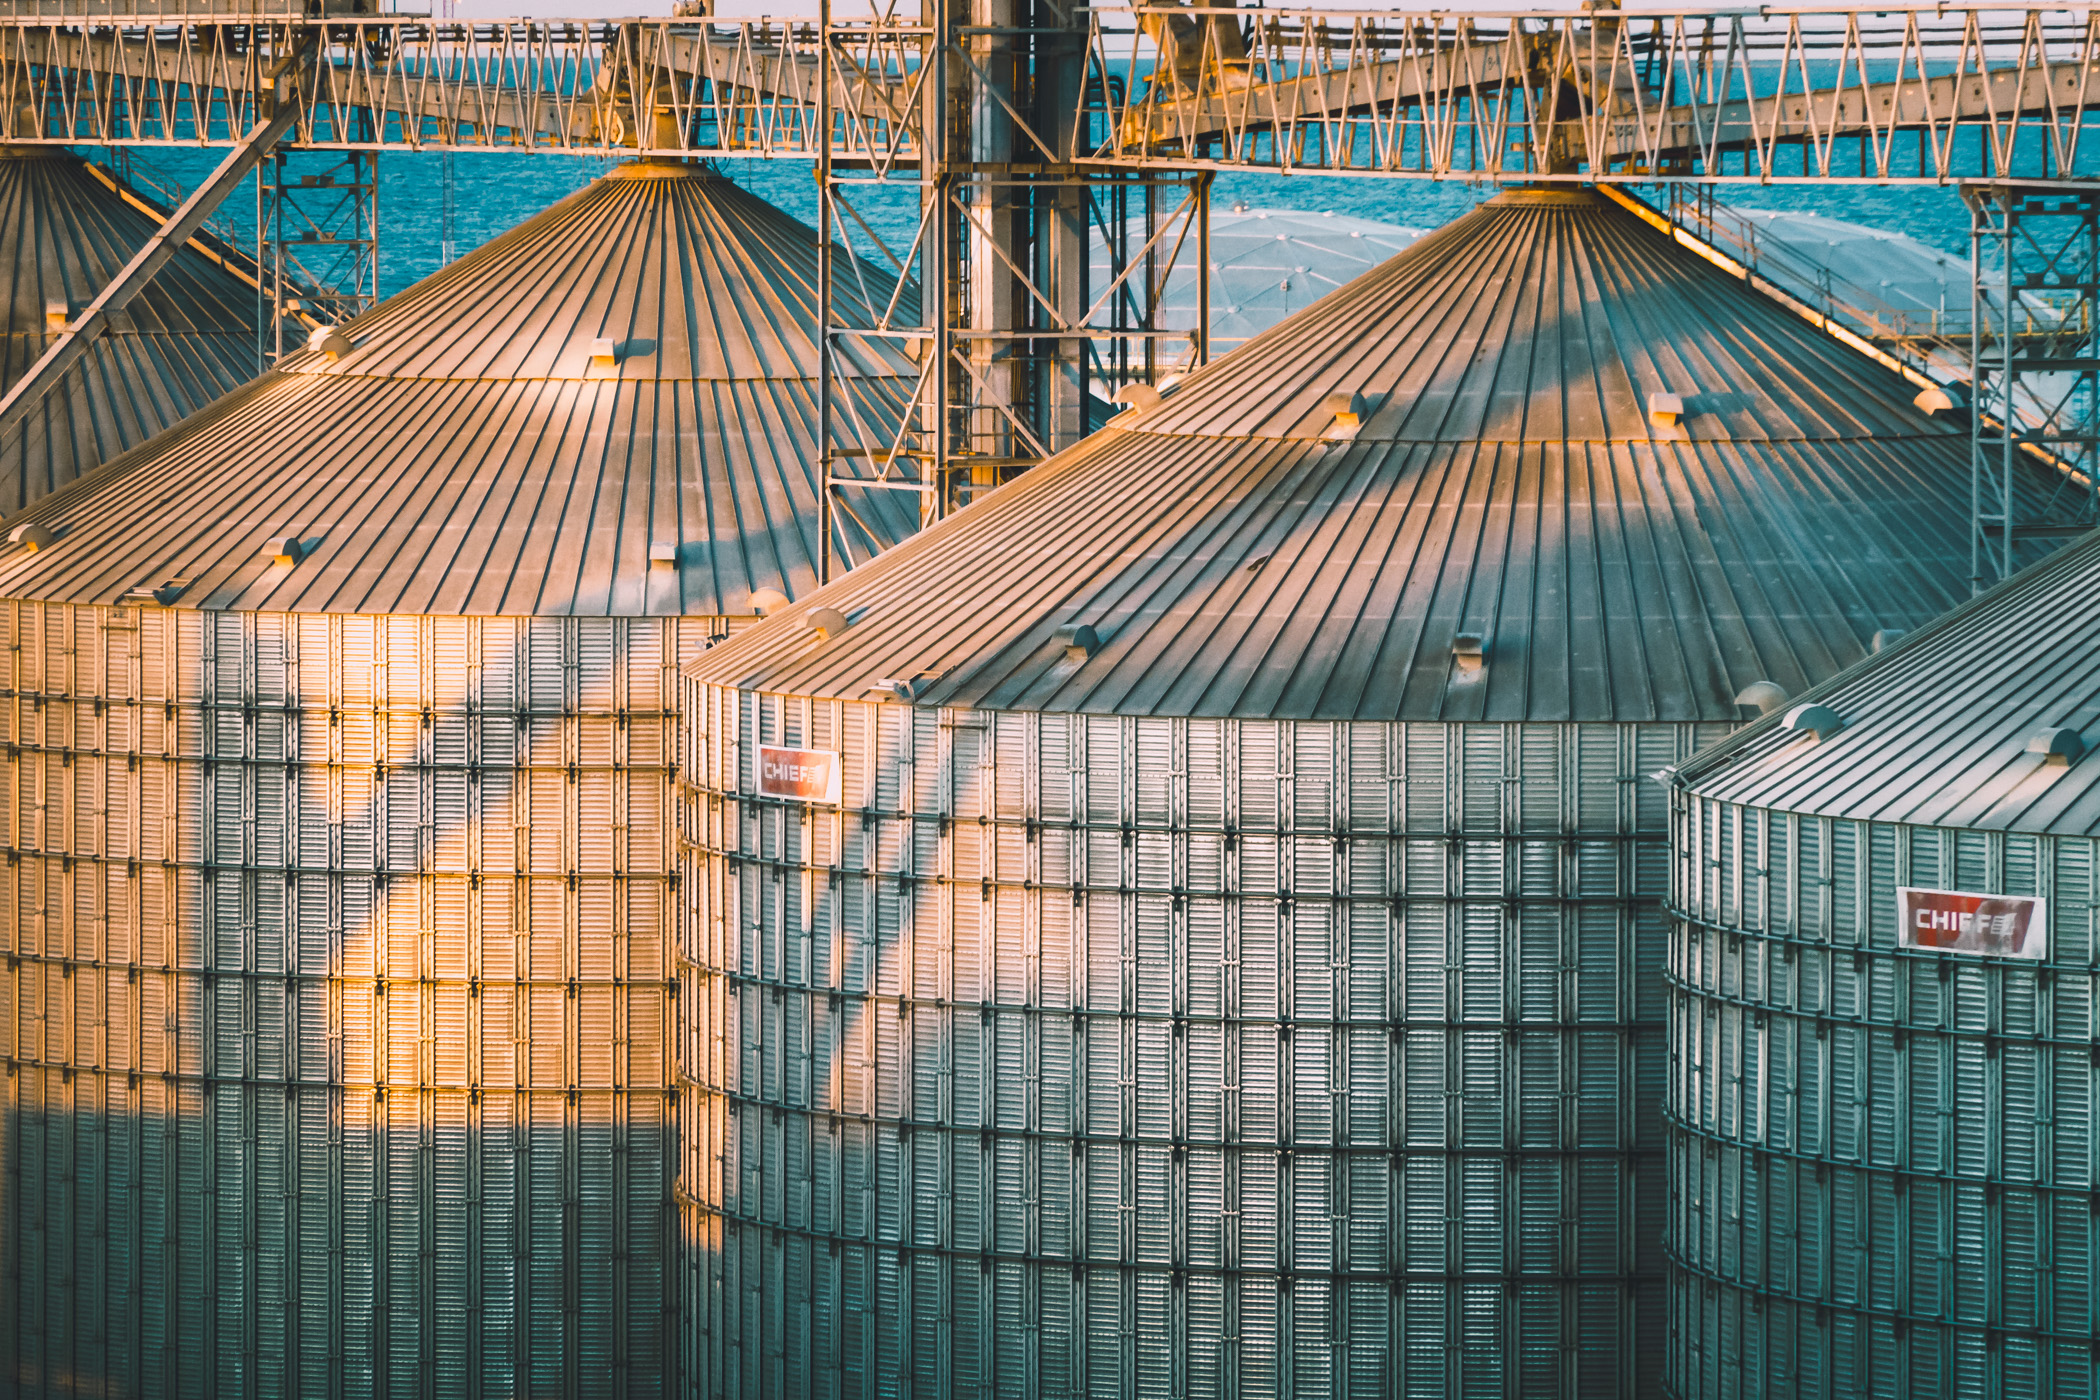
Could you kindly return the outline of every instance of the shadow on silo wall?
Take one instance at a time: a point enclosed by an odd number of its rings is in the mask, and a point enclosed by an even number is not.
[[[293,618],[0,604],[20,660],[7,706],[5,957],[0,1003],[0,1394],[40,1395],[661,1397],[671,1371],[671,1100],[667,1063],[666,694],[689,623],[676,619]]]
[[[17,1065],[8,1076],[0,1146],[0,1287],[12,1301],[0,1321],[0,1370],[17,1396],[661,1396],[667,1390],[671,1229],[665,1205],[670,1116],[664,1094],[584,1095],[528,1105],[516,1095],[425,1094],[164,1079]]]
[[[849,1390],[956,1395],[1626,1397],[1656,1392],[1664,1336],[1662,1098],[1667,805],[1649,774],[1718,735],[1719,725],[1457,726],[1174,720],[931,710],[757,695],[687,680],[680,994],[683,1377],[692,1395],[740,1399]],[[839,753],[843,804],[807,808],[759,797],[750,765],[760,742]]]

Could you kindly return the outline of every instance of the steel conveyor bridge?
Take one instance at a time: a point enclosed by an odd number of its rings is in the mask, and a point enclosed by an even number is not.
[[[1623,11],[1610,8],[1462,14],[1147,6],[1086,9],[1049,0],[927,0],[918,12],[783,20],[460,21],[348,10],[106,13],[113,5],[28,0],[0,20],[0,134],[7,142],[120,147],[226,146],[228,159],[162,231],[182,238],[271,146],[371,160],[388,151],[494,151],[604,157],[800,158],[816,165],[827,276],[849,274],[832,250],[887,262],[916,278],[925,294],[916,320],[825,332],[908,340],[926,369],[918,403],[901,435],[836,448],[829,474],[841,510],[856,490],[913,489],[932,518],[1087,432],[1104,397],[1209,356],[1208,312],[1191,333],[1155,323],[1158,295],[1178,258],[1206,277],[1209,184],[1216,171],[1689,188],[1780,183],[1930,184],[1959,187],[1973,212],[1976,278],[1968,346],[1860,343],[1952,401],[1970,401],[1979,485],[1972,528],[1979,583],[2006,570],[2017,535],[2092,524],[2100,437],[2100,352],[2092,345],[2100,258],[2100,11],[2079,7]],[[2014,452],[2045,453],[2065,469],[2062,518],[2015,522],[2000,500]],[[153,269],[142,265],[111,288],[0,406],[0,428]],[[902,187],[921,212],[909,246],[884,246],[860,210],[877,189]],[[823,410],[840,426],[859,423],[845,381],[826,382]],[[1089,284],[1089,245],[1102,238],[1112,251],[1106,285]],[[1748,278],[1697,228],[1675,230]],[[1862,328],[1802,306],[1858,340]]]

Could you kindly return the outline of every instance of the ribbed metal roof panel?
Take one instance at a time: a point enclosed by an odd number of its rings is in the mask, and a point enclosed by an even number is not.
[[[1487,205],[1194,376],[1160,407],[1132,415],[815,597],[853,621],[846,633],[811,647],[792,615],[751,630],[698,663],[707,681],[798,694],[858,696],[878,680],[922,677],[922,703],[1161,715],[1433,720],[1738,720],[1735,694],[1758,679],[1799,691],[1857,661],[1878,629],[1915,627],[1961,601],[1967,573],[1968,438],[1917,413],[1902,379],[1742,289],[1615,207],[1583,196],[1524,196]],[[1372,412],[1354,441],[1323,441],[1336,391],[1364,393]],[[1644,395],[1668,390],[1686,399],[1686,428],[1651,425]],[[1063,625],[1091,626],[1101,646],[1081,662],[1056,637]],[[1452,649],[1469,632],[1485,639],[1485,666],[1469,673]]]
[[[1783,728],[1775,715],[1681,768],[1680,779],[1700,795],[1734,803],[1822,816],[2071,836],[2100,836],[2100,754],[2088,753],[2067,766],[2050,764],[2026,746],[2039,732],[2066,727],[2079,731],[2088,746],[2100,745],[2100,533],[2010,580],[1812,693],[1815,700],[1838,711],[1845,727],[1820,741]]]
[[[1203,394],[1183,393],[1147,417],[1146,431],[1211,435],[1306,436],[1326,428],[1321,400],[1336,389],[1362,392],[1372,410],[1357,437],[1365,441],[1781,441],[1954,434],[1911,409],[1910,395],[1885,369],[1668,241],[1617,206],[1587,192],[1510,191],[1427,237],[1329,297],[1314,314],[1295,317],[1210,369]],[[1672,393],[1686,400],[1682,424],[1666,430],[1649,421],[1649,397]]]
[[[614,173],[349,325],[353,351],[334,361],[305,351],[157,441],[38,507],[33,516],[62,532],[49,548],[0,554],[0,596],[107,604],[134,588],[187,579],[175,607],[381,613],[660,615],[750,613],[755,589],[801,595],[815,587],[819,487],[814,235],[786,215],[695,167],[631,166]],[[848,411],[891,426],[910,392],[911,365],[869,354],[833,429],[843,439]],[[888,492],[856,509],[877,535],[846,525],[857,558],[894,542],[918,523],[910,501]],[[841,262],[846,317],[890,299],[894,283]],[[292,567],[272,563],[264,543],[286,534],[303,538],[312,553]],[[624,345],[618,366],[592,365],[592,342],[603,337]],[[675,567],[651,567],[651,545],[676,544]]]
[[[186,247],[120,313],[79,364],[0,445],[0,509],[11,513],[181,420],[252,377],[258,369],[257,306],[254,289]],[[45,307],[64,302],[74,315],[85,309],[155,230],[152,221],[94,178],[79,159],[63,151],[0,147],[0,276],[4,276],[5,343],[0,346],[0,393],[20,379],[50,345]]]
[[[646,381],[804,379],[817,367],[818,258],[812,230],[704,167],[639,162],[628,166],[377,307],[355,325],[353,350],[332,363],[304,353],[286,362],[288,372],[418,380],[621,379]],[[891,306],[897,283],[842,256],[837,265],[839,323],[865,326]],[[902,350],[890,350],[879,364],[861,341],[841,343],[862,373],[914,374]],[[616,365],[593,363],[592,344],[601,337],[615,342],[621,355]],[[898,300],[904,325],[917,317],[915,289]]]

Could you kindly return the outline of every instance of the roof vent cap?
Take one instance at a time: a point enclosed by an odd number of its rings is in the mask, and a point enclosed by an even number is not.
[[[848,623],[844,614],[836,608],[822,607],[811,610],[804,618],[804,629],[815,639],[821,641],[834,638],[846,630]]]
[[[1114,397],[1114,402],[1141,411],[1157,405],[1163,397],[1160,390],[1148,384],[1130,383],[1119,388]]]
[[[1331,415],[1332,422],[1322,436],[1329,440],[1344,441],[1353,439],[1361,429],[1366,410],[1365,400],[1360,393],[1352,391],[1338,391],[1328,395],[1323,402],[1323,411]]]
[[[287,566],[296,565],[306,556],[307,550],[302,538],[292,535],[270,538],[265,545],[264,551],[274,565]]]
[[[619,344],[615,339],[608,337],[593,338],[591,345],[591,359],[594,364],[605,366],[616,365],[619,361]]]
[[[763,588],[754,591],[750,596],[750,604],[752,611],[762,616],[768,615],[786,605],[790,601],[786,595],[777,590],[769,588]]]
[[[1649,416],[1656,425],[1666,427],[1676,427],[1685,412],[1683,398],[1675,393],[1659,392],[1650,395],[1648,402]]]
[[[1893,646],[1905,633],[1905,629],[1879,629],[1872,635],[1870,646],[1871,652],[1877,654]]]
[[[9,536],[10,542],[22,545],[33,552],[47,547],[59,538],[59,531],[55,528],[40,522],[29,522],[17,527]]]
[[[894,700],[910,703],[928,691],[945,674],[937,669],[921,669],[908,679],[901,679],[886,677],[876,679],[863,689],[863,695],[878,702]]]
[[[70,305],[64,301],[47,301],[44,310],[47,332],[58,333],[65,331],[70,320]]]
[[[1483,671],[1486,655],[1485,637],[1478,633],[1458,633],[1454,639],[1452,650],[1453,660],[1458,679],[1469,679],[1476,677]]]
[[[1828,738],[1844,728],[1843,718],[1831,707],[1822,704],[1804,703],[1788,711],[1781,723],[1782,727],[1790,731],[1811,733],[1818,740]]]
[[[1063,649],[1067,659],[1081,661],[1088,659],[1099,649],[1100,640],[1096,630],[1089,625],[1078,623],[1071,623],[1058,627],[1055,639]]]
[[[1762,714],[1771,713],[1786,703],[1790,697],[1787,691],[1774,682],[1767,679],[1761,679],[1746,687],[1735,696],[1734,703],[1738,706],[1753,706]]]
[[[2026,752],[2043,756],[2045,765],[2066,766],[2077,761],[2085,752],[2085,744],[2080,731],[2071,728],[2060,727],[2043,730],[2031,737],[2026,747]]]
[[[1948,393],[1937,385],[1932,385],[1920,390],[1914,397],[1912,401],[1915,407],[1928,416],[1954,408],[1954,401]]]
[[[188,578],[176,578],[163,581],[159,586],[144,584],[136,585],[118,598],[119,605],[141,605],[150,603],[165,606],[172,605],[186,590],[190,582]]]
[[[307,348],[310,352],[323,355],[331,362],[338,360],[352,348],[349,340],[339,327],[323,325],[315,327],[309,336]]]
[[[649,554],[650,568],[655,569],[671,569],[677,567],[679,548],[675,542],[657,541],[650,545]]]

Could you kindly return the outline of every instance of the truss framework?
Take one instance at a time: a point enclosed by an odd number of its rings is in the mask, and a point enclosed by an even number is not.
[[[890,46],[899,27],[826,23],[819,128],[834,135],[819,156],[821,306],[832,307],[834,284],[871,262],[895,272],[918,291],[908,302],[902,291],[865,326],[825,325],[826,542],[846,545],[838,513],[856,519],[854,499],[869,491],[917,491],[923,520],[935,520],[1021,469],[1083,438],[1100,420],[1117,390],[1206,357],[1207,333],[1161,330],[1155,309],[1178,256],[1206,249],[1209,176],[1184,172],[1089,170],[1075,159],[1105,135],[1106,102],[1085,94],[1082,12],[1050,0],[939,0],[909,34],[920,50],[901,56]],[[920,370],[901,418],[866,402],[867,385],[846,371],[872,338],[903,344]],[[916,153],[900,141],[864,145],[865,111],[842,106],[876,72],[921,74],[884,112],[883,133],[930,132]],[[877,236],[867,203],[908,189],[918,214],[910,238],[894,248]],[[1088,284],[1095,243],[1108,251],[1110,272],[1102,286]],[[848,302],[868,300],[864,285],[849,288]]]
[[[270,270],[267,286],[271,302],[265,323],[275,328],[274,360],[295,347],[284,343],[287,320],[329,325],[342,323],[375,306],[378,299],[377,153],[363,150],[307,152],[280,146],[261,169],[257,262]]]
[[[1078,50],[1067,106],[1022,121],[1048,146],[1088,108],[1100,117],[1093,140],[1065,154],[1072,163],[1128,169],[1246,168],[1455,179],[1931,182],[2076,173],[2095,163],[2086,114],[2100,103],[2100,13],[2080,7],[1457,14],[1154,7],[1078,10],[1054,25]],[[314,23],[322,50],[293,141],[308,146],[816,157],[904,168],[928,156],[921,130],[934,23],[890,14],[863,21],[461,21],[357,16]],[[159,22],[0,17],[0,75],[10,140],[105,144],[232,142],[247,96],[295,33],[315,37],[299,20],[184,19]],[[983,32],[961,44],[982,67],[1000,47]]]
[[[1972,589],[1977,591],[2015,572],[2023,540],[2062,540],[2100,527],[2100,345],[2100,185],[1993,183],[1966,184],[1961,192],[1971,211],[1974,267],[1969,385],[1972,393]],[[2022,453],[2048,461],[2059,469],[2058,489],[2038,514],[2019,515],[2013,488],[2015,463]]]
[[[1071,0],[926,0],[909,15],[893,3],[871,18],[795,20],[474,21],[384,16],[0,17],[0,140],[114,146],[233,144],[296,57],[288,144],[343,162],[336,184],[292,186],[285,155],[272,158],[271,281],[318,285],[328,321],[352,314],[376,297],[375,153],[389,148],[815,160],[824,287],[871,260],[900,274],[900,293],[867,324],[823,326],[826,509],[847,511],[858,490],[916,490],[929,520],[1087,432],[1106,397],[1208,355],[1207,335],[1161,330],[1154,312],[1168,272],[1186,249],[1207,273],[1208,179],[1220,168],[1461,180],[1626,183],[2072,181],[2100,177],[2089,113],[2100,107],[2100,11],[2072,6],[1522,13],[1373,13],[1165,5],[1085,9]],[[2092,381],[2052,409],[2053,365],[2092,351],[2039,356],[2011,285],[1977,294],[1970,356],[1980,425],[1998,401],[2011,428],[1978,446],[1977,576],[2008,566],[2015,537],[2053,524],[1986,520],[1992,452],[2046,451],[2090,490]],[[920,374],[901,419],[843,369],[871,339],[904,345]],[[1982,198],[1977,240],[2012,250],[2040,213]],[[885,247],[863,205],[904,190],[918,214],[906,246]],[[1110,284],[1089,287],[1090,241],[1110,247]]]

